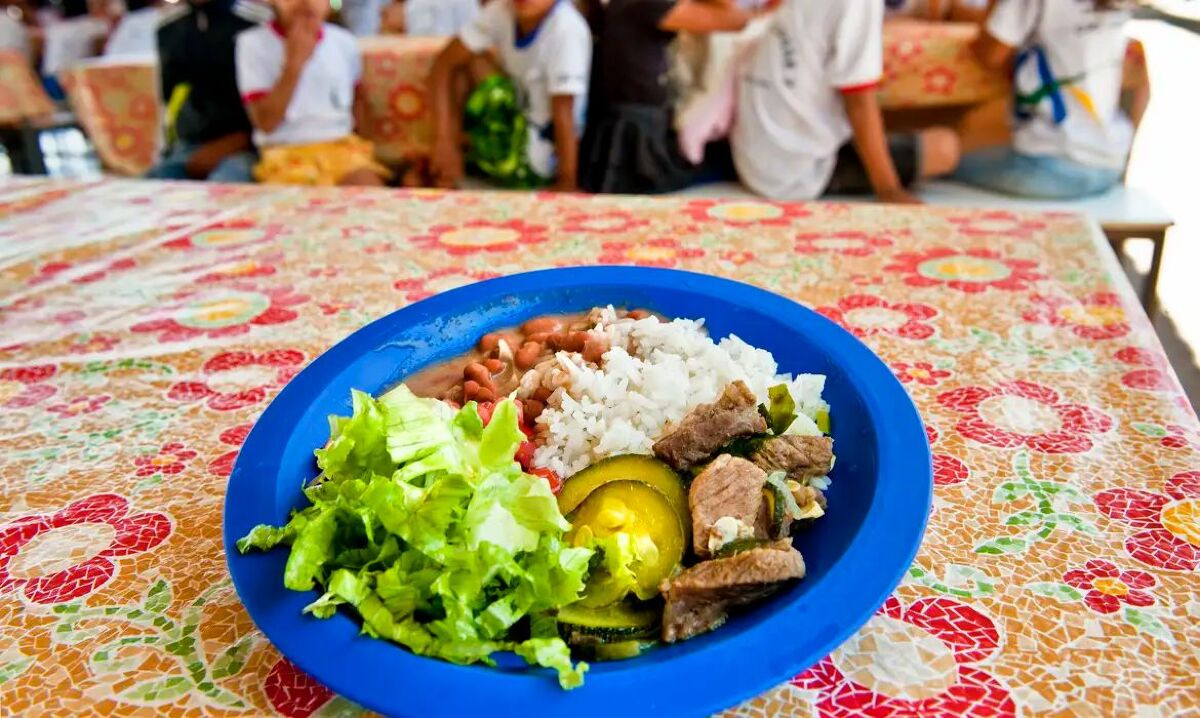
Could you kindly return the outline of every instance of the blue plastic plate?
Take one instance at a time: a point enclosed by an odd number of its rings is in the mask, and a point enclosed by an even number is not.
[[[615,715],[698,716],[712,713],[779,685],[827,655],[870,617],[900,581],[920,545],[932,498],[931,460],[922,421],[907,394],[883,362],[855,338],[827,319],[789,300],[749,285],[698,274],[647,268],[591,267],[539,271],[478,283],[427,299],[369,324],[319,357],[284,388],[250,432],[229,481],[224,520],[225,550],[237,592],[255,623],[284,655],[328,687],[370,709],[397,716],[536,715],[609,718]],[[627,661],[593,665],[582,688],[562,692],[550,671],[527,669],[514,656],[501,656],[500,667],[459,666],[416,656],[395,645],[359,635],[357,619],[343,613],[324,621],[300,613],[316,594],[287,591],[281,581],[287,551],[238,555],[234,542],[258,523],[280,524],[304,501],[300,487],[317,474],[312,452],[328,438],[328,414],[349,414],[352,387],[378,394],[419,368],[467,351],[482,334],[538,315],[578,311],[602,304],[651,309],[673,317],[704,318],[714,338],[732,334],[774,353],[782,372],[826,373],[837,461],[826,517],[795,541],[806,559],[809,575],[793,587],[735,617],[719,630]]]

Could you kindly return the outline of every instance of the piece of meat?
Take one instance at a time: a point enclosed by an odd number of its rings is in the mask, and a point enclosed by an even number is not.
[[[786,435],[767,439],[758,450],[751,455],[751,461],[768,473],[785,470],[787,478],[797,481],[827,475],[832,467],[833,454],[832,449],[832,439],[824,436],[808,436]]]
[[[693,526],[693,550],[699,558],[708,558],[711,554],[709,544],[710,538],[719,533],[715,526],[716,522],[723,517],[731,517],[748,527],[755,527],[764,502],[763,491],[767,476],[764,471],[747,460],[723,454],[711,462],[693,481],[689,489],[688,500]],[[757,538],[766,538],[768,534],[764,533]]]
[[[779,541],[766,547],[753,549],[725,558],[704,561],[663,582],[661,589],[665,599],[661,638],[668,643],[687,639],[720,626],[726,619],[730,608],[760,600],[782,587],[785,582],[805,577],[804,557],[786,541]]]
[[[684,471],[703,461],[734,438],[766,431],[767,426],[757,407],[757,399],[744,382],[738,381],[726,387],[715,403],[697,406],[681,419],[678,425],[654,444],[653,449],[656,456],[677,470]]]

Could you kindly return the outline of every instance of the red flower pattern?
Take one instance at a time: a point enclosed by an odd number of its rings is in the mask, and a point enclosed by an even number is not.
[[[149,551],[164,542],[172,530],[168,516],[153,512],[131,513],[128,501],[123,497],[113,494],[98,494],[72,503],[56,513],[25,517],[0,528],[0,594],[10,590],[23,592],[27,599],[38,604],[61,603],[87,595],[107,583],[117,572],[116,559]],[[25,547],[42,535],[72,527],[83,527],[90,525],[106,525],[111,536],[103,547],[84,560],[38,575],[27,575],[32,572],[24,566],[21,575],[14,575],[13,561],[18,558]],[[87,543],[85,539],[95,537],[93,533],[74,535],[68,543],[83,551],[94,551],[100,544]],[[74,552],[67,560],[76,559]]]
[[[1085,592],[1084,599],[1087,606],[1097,613],[1108,614],[1117,612],[1122,604],[1138,607],[1154,605],[1155,599],[1142,589],[1151,588],[1156,584],[1156,579],[1148,572],[1137,570],[1122,571],[1116,564],[1109,561],[1096,559],[1087,561],[1084,567],[1070,570],[1063,575],[1064,582],[1073,587]]]
[[[85,414],[93,413],[99,410],[113,398],[109,395],[99,395],[97,396],[86,396],[76,397],[66,402],[52,405],[45,408],[48,412],[56,414],[63,418],[70,418]]]
[[[1116,352],[1113,357],[1123,364],[1139,368],[1126,372],[1122,377],[1122,382],[1126,387],[1137,390],[1157,392],[1176,391],[1178,388],[1171,374],[1167,370],[1167,365],[1161,355],[1136,347],[1130,346]]]
[[[259,226],[257,222],[250,220],[237,220],[208,225],[186,236],[166,242],[163,246],[168,248],[184,250],[196,248],[213,248],[221,250],[245,248],[247,246],[270,241],[281,235],[282,229],[279,225],[267,225]]]
[[[681,260],[695,259],[704,256],[705,252],[702,248],[687,248],[675,239],[663,238],[641,242],[628,242],[624,241],[606,242],[602,245],[602,252],[598,259],[601,264],[632,264],[641,266],[664,267],[676,267]]]
[[[1102,491],[1093,497],[1098,511],[1111,518],[1122,522],[1139,531],[1125,538],[1125,549],[1132,558],[1153,567],[1181,571],[1194,571],[1200,567],[1200,471],[1188,471],[1174,475],[1166,483],[1164,494],[1140,489],[1118,488]]]
[[[1027,215],[1021,215],[1005,211],[994,211],[959,217],[951,217],[948,221],[955,225],[959,234],[970,237],[993,237],[998,236],[1015,237],[1028,239],[1036,232],[1046,229],[1045,222],[1032,219]]]
[[[933,478],[935,486],[947,486],[959,484],[967,480],[970,476],[970,471],[966,464],[959,459],[950,455],[934,453],[932,456]],[[937,429],[930,425],[926,425],[927,438],[931,448],[939,441],[940,435]]]
[[[1118,295],[1111,293],[1096,293],[1080,301],[1066,297],[1033,294],[1032,299],[1036,306],[1022,314],[1026,322],[1069,328],[1078,337],[1091,340],[1104,340],[1126,336],[1131,328]]]
[[[148,477],[156,474],[173,475],[181,473],[186,467],[187,463],[197,456],[197,452],[186,448],[182,443],[172,442],[163,445],[156,454],[139,456],[135,458],[136,473],[137,477]]]
[[[498,273],[463,269],[458,267],[437,270],[423,277],[398,280],[393,284],[394,288],[402,292],[409,301],[418,301],[450,289],[499,276]]]
[[[951,371],[934,368],[930,362],[917,362],[913,363],[900,362],[893,364],[893,369],[901,383],[916,383],[926,386],[935,386],[953,375]]]
[[[1186,427],[1179,425],[1171,424],[1166,427],[1168,434],[1161,438],[1160,442],[1162,446],[1173,449],[1185,449],[1190,448],[1196,451],[1200,451],[1200,433]]]
[[[288,718],[307,718],[335,697],[334,693],[303,672],[288,660],[281,658],[271,669],[262,686],[271,704],[279,713]]]
[[[230,476],[241,446],[245,441],[253,425],[247,423],[238,425],[225,430],[219,435],[219,441],[225,445],[235,447],[234,450],[226,452],[209,462],[208,467],[209,472],[217,476],[226,477]]]
[[[211,284],[227,280],[246,280],[274,275],[277,270],[274,264],[252,259],[244,260],[232,265],[223,265],[224,268],[207,273],[196,279],[197,284]],[[280,261],[283,257],[276,257],[272,260]]]
[[[793,203],[770,202],[763,200],[713,200],[706,199],[690,201],[682,211],[696,222],[703,223],[718,221],[728,225],[741,226],[757,225],[764,226],[788,226],[798,219],[811,216],[811,211],[802,205]]]
[[[157,333],[159,342],[179,342],[203,336],[215,338],[239,335],[248,332],[252,326],[265,326],[283,324],[297,319],[299,315],[293,308],[308,301],[308,295],[295,293],[289,288],[271,288],[258,291],[237,286],[225,289],[216,289],[199,292],[187,292],[177,295],[175,303],[166,309],[169,315],[132,325],[131,330],[137,333]]]
[[[823,306],[816,308],[818,312],[841,325],[859,337],[866,337],[887,334],[907,339],[925,340],[934,335],[936,329],[926,321],[938,316],[938,310],[925,304],[907,303],[893,303],[873,295],[858,294],[842,298],[836,307]]]
[[[918,253],[899,253],[892,263],[885,267],[885,271],[907,275],[904,280],[909,286],[924,287],[944,285],[965,293],[980,293],[990,288],[1008,291],[1027,291],[1032,283],[1046,277],[1036,271],[1038,265],[1035,261],[1003,258],[998,252],[985,249],[961,249],[942,247]]]
[[[167,398],[182,402],[204,401],[209,408],[216,411],[233,411],[257,404],[267,398],[269,392],[286,384],[298,371],[305,358],[302,352],[292,349],[270,351],[260,354],[241,351],[219,353],[206,361],[201,370],[205,380],[180,382],[173,385],[168,391]],[[239,371],[248,370],[249,378],[238,375]],[[227,388],[221,388],[226,383],[232,385]]]
[[[31,407],[52,396],[57,392],[56,388],[46,382],[57,374],[57,366],[51,364],[36,366],[0,369],[0,407],[12,409]]]
[[[1025,381],[1001,383],[994,388],[966,387],[941,394],[937,399],[942,405],[964,414],[954,428],[964,437],[986,445],[1002,448],[1027,447],[1032,450],[1049,454],[1084,453],[1093,447],[1095,435],[1111,431],[1113,420],[1101,411],[1084,405],[1062,403],[1057,391],[1049,387]],[[996,419],[989,419],[985,414],[989,400],[999,400],[1003,405],[996,408]],[[1007,425],[997,424],[997,418]]]
[[[622,234],[650,226],[649,220],[638,217],[630,212],[618,211],[569,215],[563,219],[562,231],[598,234]]]
[[[883,235],[854,231],[843,231],[828,233],[808,233],[797,235],[795,240],[794,251],[799,254],[831,253],[845,256],[862,257],[873,255],[880,249],[893,246],[895,240]]]
[[[942,66],[931,68],[924,73],[923,80],[923,85],[926,92],[935,95],[951,96],[955,90],[958,78],[957,72],[951,68]]]
[[[1001,640],[994,622],[973,607],[945,597],[919,599],[906,607],[897,599],[890,596],[874,619],[842,648],[790,682],[800,689],[817,692],[816,713],[829,718],[846,718],[866,716],[1016,716],[1016,706],[1008,690],[996,678],[978,666],[997,651]],[[872,670],[880,659],[872,655],[878,652],[887,653],[895,664],[917,661],[925,665],[926,673],[917,679],[907,674],[876,678]],[[854,651],[864,635],[874,643],[869,651]]]
[[[454,256],[466,255],[484,252],[512,252],[523,246],[544,243],[548,238],[548,227],[538,224],[529,224],[515,219],[502,222],[474,220],[461,225],[437,225],[430,228],[428,234],[412,237],[410,241],[416,246],[423,249],[441,249]]]

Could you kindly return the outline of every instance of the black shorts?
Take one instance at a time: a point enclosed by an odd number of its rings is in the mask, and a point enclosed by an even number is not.
[[[824,194],[870,194],[873,190],[865,166],[851,141],[841,147],[838,153],[833,174]],[[913,133],[899,133],[887,135],[888,150],[903,186],[911,186],[920,177],[920,135]]]

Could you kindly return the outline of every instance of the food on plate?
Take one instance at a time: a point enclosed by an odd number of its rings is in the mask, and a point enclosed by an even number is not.
[[[484,335],[470,353],[424,368],[378,398],[354,391],[351,417],[331,417],[330,441],[315,453],[321,474],[304,490],[310,503],[281,527],[258,526],[237,544],[240,551],[290,546],[283,582],[293,590],[322,592],[305,611],[327,619],[343,607],[359,616],[365,633],[401,644],[418,654],[461,663],[491,663],[494,652],[512,650],[531,664],[554,669],[564,689],[582,684],[587,660],[620,660],[641,655],[658,643],[683,640],[719,627],[733,609],[753,603],[805,575],[804,560],[790,541],[795,529],[824,515],[834,456],[822,375],[780,375],[773,355],[731,336],[714,342],[700,320],[666,319],[646,311],[602,307],[583,314],[539,317]]]

